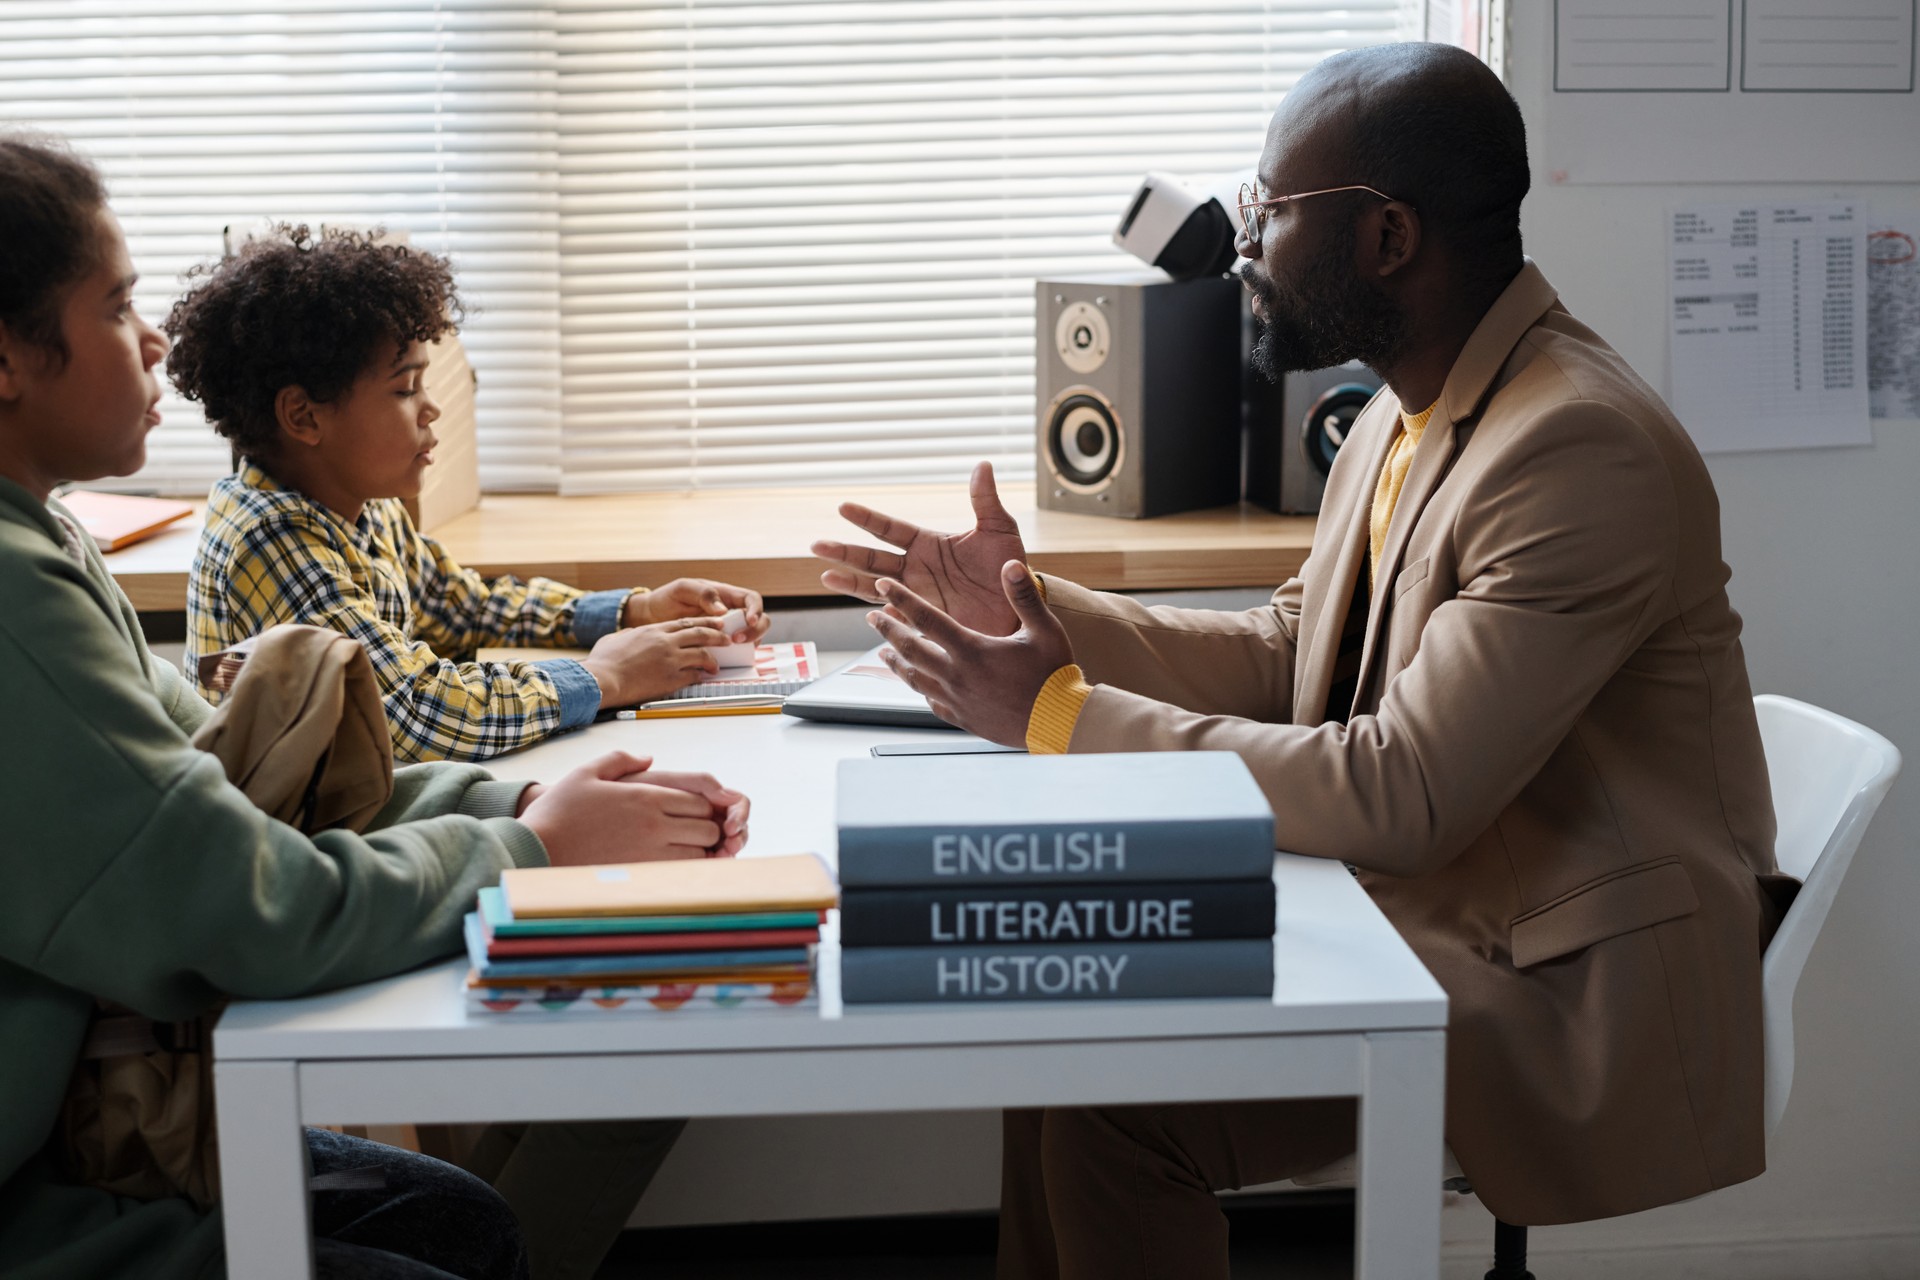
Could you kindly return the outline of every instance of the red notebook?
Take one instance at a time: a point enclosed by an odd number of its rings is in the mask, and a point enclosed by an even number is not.
[[[818,941],[818,928],[794,928],[790,929],[746,930],[619,935],[551,936],[501,939],[488,934],[487,953],[489,958],[554,955],[610,955],[810,945]]]

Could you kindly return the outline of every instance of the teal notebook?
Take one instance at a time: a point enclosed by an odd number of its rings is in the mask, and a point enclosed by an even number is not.
[[[811,948],[805,946],[698,952],[652,953],[637,955],[546,957],[511,959],[489,959],[478,912],[465,916],[464,930],[469,959],[480,980],[491,983],[519,979],[532,981],[613,974],[624,975],[735,971],[761,973],[771,970],[804,972],[811,959]]]
[[[812,927],[822,922],[825,913],[807,911],[685,916],[547,918],[515,921],[503,890],[496,886],[479,890],[478,909],[493,936],[502,938],[567,935],[590,935],[796,928]]]

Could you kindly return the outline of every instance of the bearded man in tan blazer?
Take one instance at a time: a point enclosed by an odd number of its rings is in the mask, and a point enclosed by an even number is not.
[[[1337,456],[1308,562],[1265,606],[1239,614],[1152,607],[1034,574],[984,465],[974,476],[975,530],[945,537],[849,504],[842,513],[899,553],[821,542],[828,586],[874,601],[893,667],[949,720],[992,740],[1040,751],[1235,750],[1271,799],[1280,849],[1346,862],[1449,993],[1447,1141],[1489,1210],[1517,1225],[1557,1223],[1633,1212],[1755,1177],[1764,1167],[1759,958],[1775,924],[1772,806],[1709,474],[1680,424],[1617,354],[1566,311],[1520,246],[1518,209],[1528,185],[1523,126],[1514,102],[1482,63],[1444,45],[1396,45],[1336,56],[1303,77],[1274,118],[1238,246],[1264,334],[1256,355],[1267,374],[1361,359],[1387,381]],[[1226,1230],[1213,1191],[1301,1174],[1354,1149],[1350,1100],[1012,1112],[1006,1122],[1000,1275],[1023,1277],[1227,1276]]]

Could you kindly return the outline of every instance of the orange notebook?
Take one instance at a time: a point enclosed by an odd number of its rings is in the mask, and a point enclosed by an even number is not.
[[[175,522],[193,514],[194,506],[184,501],[76,490],[59,497],[61,502],[105,553],[111,552],[159,532]]]
[[[597,866],[512,869],[501,874],[501,886],[514,919],[819,910],[837,906],[838,888],[823,861],[814,854],[767,857],[691,859]]]

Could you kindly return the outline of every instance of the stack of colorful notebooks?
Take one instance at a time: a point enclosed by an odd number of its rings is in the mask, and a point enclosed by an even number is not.
[[[1273,812],[1242,760],[1231,752],[1065,756],[965,755],[848,760],[839,767],[837,804],[842,997],[847,1004],[1057,999],[1272,998],[1275,909]]]
[[[677,1010],[800,1007],[815,1005],[814,956],[821,922],[838,897],[831,875],[819,857],[810,854],[763,858],[710,859],[506,871],[498,887],[480,891],[478,909],[465,920],[471,970],[468,980],[469,1009],[494,1013],[571,1010],[636,1012]]]

